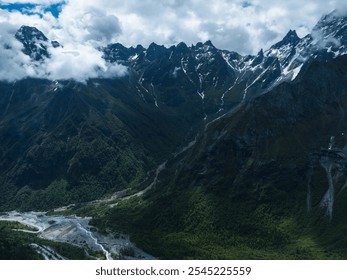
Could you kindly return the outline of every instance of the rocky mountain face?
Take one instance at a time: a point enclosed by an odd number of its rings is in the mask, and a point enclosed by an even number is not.
[[[183,43],[170,47],[159,46],[153,43],[147,48],[140,46],[128,48],[115,43],[100,50],[108,63],[119,63],[129,68],[127,76],[111,79],[90,79],[85,85],[74,81],[52,81],[27,78],[14,83],[0,82],[0,192],[0,209],[46,209],[61,205],[92,200],[119,190],[136,186],[151,176],[151,170],[166,160],[166,168],[158,174],[159,182],[148,194],[119,205],[97,221],[101,225],[106,224],[128,231],[150,254],[166,258],[310,258],[346,256],[345,239],[335,240],[344,229],[344,203],[347,172],[345,168],[346,101],[347,75],[346,61],[347,45],[347,19],[334,12],[321,19],[310,34],[300,39],[292,29],[280,42],[255,55],[243,56],[234,52],[218,49],[209,41],[190,46]],[[23,52],[35,61],[42,61],[50,58],[50,48],[63,47],[56,41],[51,41],[35,27],[22,26],[14,36],[23,44]]]
[[[23,44],[23,53],[29,56],[35,61],[39,61],[50,57],[49,53],[47,49],[49,45],[48,39],[41,31],[34,27],[27,26],[23,26],[15,33],[15,38]],[[60,43],[56,41],[50,41],[53,48],[61,47]]]
[[[281,41],[275,44],[265,51],[261,50],[256,56],[249,55],[245,56],[232,52],[215,48],[211,42],[200,43],[189,47],[183,43],[167,48],[153,43],[146,49],[141,46],[127,48],[119,44],[110,45],[104,49],[104,57],[107,61],[121,63],[133,69],[141,75],[141,83],[145,82],[148,86],[168,82],[174,82],[174,80],[166,80],[169,73],[180,82],[185,79],[191,89],[208,103],[208,109],[214,108],[213,112],[223,109],[228,109],[244,99],[249,99],[267,91],[282,82],[295,79],[304,63],[312,59],[325,59],[337,57],[346,53],[346,18],[338,16],[336,11],[322,18],[313,29],[312,33],[300,39],[292,29]]]
[[[194,145],[184,153],[169,161],[159,179],[161,183],[147,197],[133,201],[133,205],[123,205],[108,214],[106,221],[131,233],[138,243],[154,254],[163,258],[238,258],[293,259],[346,258],[346,239],[342,237],[345,230],[345,212],[347,170],[346,165],[346,143],[347,59],[343,37],[346,19],[332,14],[322,18],[315,28],[313,34],[301,39],[291,30],[284,39],[267,50],[250,59],[252,63],[272,58],[278,62],[281,72],[263,92],[261,86],[243,102],[220,117],[205,122],[204,128],[199,132]],[[317,30],[321,30],[320,41],[316,37]],[[128,222],[121,221],[125,218]]]

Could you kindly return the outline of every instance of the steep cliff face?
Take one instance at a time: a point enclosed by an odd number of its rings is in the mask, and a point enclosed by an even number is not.
[[[195,147],[193,163],[197,159],[202,160],[194,168],[197,174],[202,174],[201,179],[209,180],[214,177],[231,178],[233,182],[236,177],[244,176],[243,171],[250,170],[246,175],[247,179],[252,173],[257,174],[256,169],[267,163],[273,164],[279,168],[282,164],[304,169],[312,153],[318,152],[323,148],[327,149],[331,136],[335,137],[334,143],[342,148],[345,144],[345,135],[346,126],[345,114],[346,90],[346,57],[344,56],[328,62],[313,62],[306,67],[294,83],[283,83],[270,92],[244,105],[236,112],[208,125],[200,140],[200,146]],[[218,169],[225,176],[220,176],[215,173]],[[187,166],[192,166],[191,162]]]
[[[194,145],[184,153],[169,162],[159,178],[160,182],[156,189],[139,204],[123,205],[109,214],[108,219],[132,232],[138,240],[155,253],[165,258],[189,257],[238,258],[342,258],[346,256],[345,246],[346,240],[340,237],[344,230],[345,218],[343,214],[347,197],[346,182],[347,176],[345,147],[346,143],[347,57],[343,56],[333,60],[308,63],[294,82],[283,83],[268,93],[241,105],[234,111],[206,125],[204,131],[200,133]],[[144,243],[155,236],[170,249],[162,251],[156,242]],[[120,214],[131,218],[129,222],[120,222]],[[136,231],[146,232],[147,236],[138,236],[132,227],[136,224]],[[139,212],[140,205],[148,205]],[[180,249],[172,251],[179,243]]]

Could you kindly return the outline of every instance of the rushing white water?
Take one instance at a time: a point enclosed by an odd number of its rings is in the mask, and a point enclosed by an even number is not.
[[[329,144],[328,148],[330,151],[333,147],[335,142],[335,139],[333,135],[332,137],[331,135]]]
[[[111,235],[103,235],[96,231],[92,233],[92,228],[89,224],[90,218],[85,218],[74,216],[48,216],[43,212],[31,212],[21,213],[13,211],[1,216],[0,215],[0,220],[9,221],[15,221],[39,229],[30,233],[35,234],[40,238],[59,242],[64,242],[84,248],[88,248],[94,251],[102,251],[107,259],[112,259],[112,255],[120,256],[123,249],[132,248],[136,254],[134,258],[141,259],[153,259],[153,257],[138,249],[135,245],[131,243],[127,236],[123,236],[115,237]],[[41,247],[41,251],[48,257],[47,248],[43,251]]]
[[[333,215],[334,195],[334,185],[332,176],[331,172],[332,172],[333,163],[328,159],[330,158],[324,157],[326,158],[322,158],[320,162],[326,173],[326,174],[328,181],[328,188],[322,200],[321,201],[320,206],[326,208],[326,212],[329,219],[331,222]]]
[[[88,230],[82,226],[78,221],[77,224],[80,230],[85,232],[86,234],[86,235],[90,236],[91,240],[93,240],[95,244],[95,245],[99,246],[101,250],[102,250],[105,255],[107,260],[112,260],[111,254],[98,242],[97,238],[95,238],[90,230]]]
[[[347,188],[347,179],[343,177],[346,175],[347,157],[347,149],[345,148],[340,149],[336,147],[334,147],[335,143],[335,137],[331,135],[329,143],[327,150],[322,148],[320,152],[315,154],[310,163],[310,167],[307,174],[308,175],[307,196],[307,211],[310,212],[311,204],[311,189],[312,179],[311,179],[314,174],[314,164],[318,164],[322,167],[325,172],[328,184],[327,189],[324,194],[320,202],[319,207],[326,209],[326,214],[331,222],[333,218],[334,207],[336,192],[337,196]]]
[[[36,231],[20,230],[27,233],[37,234],[41,238],[60,242],[64,242],[81,247],[86,247],[94,251],[102,251],[107,260],[113,260],[112,255],[121,256],[123,249],[131,248],[135,255],[130,258],[141,259],[155,259],[152,256],[144,252],[131,243],[127,236],[121,235],[116,238],[110,235],[103,235],[97,232],[91,231],[91,226],[88,225],[91,218],[84,218],[75,216],[62,216],[58,215],[52,216],[47,216],[45,212],[32,212],[20,213],[16,211],[12,211],[0,216],[0,220],[7,221],[15,221],[37,229]],[[110,198],[94,201],[87,204],[99,204],[108,203],[112,201],[118,201],[108,206],[112,207],[118,204],[118,202],[142,195],[154,187],[158,182],[158,175],[166,168],[166,161],[157,167],[153,180],[146,188],[131,195],[126,195],[126,191],[119,192],[115,194]],[[52,259],[54,254],[48,252],[49,250],[36,244],[34,247],[45,259]],[[69,209],[70,205],[58,208],[52,211],[56,213]],[[183,148],[182,152],[188,149],[196,143],[193,141]]]

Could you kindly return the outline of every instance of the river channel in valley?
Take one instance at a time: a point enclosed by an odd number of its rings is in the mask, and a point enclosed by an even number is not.
[[[27,233],[34,234],[43,239],[67,243],[94,251],[103,252],[106,259],[111,260],[115,258],[134,259],[144,259],[149,260],[155,258],[139,249],[130,241],[128,236],[119,234],[115,235],[111,234],[102,234],[95,228],[89,224],[91,218],[85,217],[79,217],[75,215],[59,215],[58,213],[68,209],[71,205],[54,209],[57,215],[47,215],[47,212],[22,212],[12,211],[0,215],[0,221],[8,221],[17,222],[26,225],[36,230],[18,230]],[[112,207],[116,206],[119,201],[126,200],[135,197],[141,196],[153,188],[159,181],[158,176],[166,167],[167,160],[159,165],[155,171],[153,180],[146,188],[131,195],[127,195],[127,190],[117,192],[109,198],[89,202],[85,205],[96,205],[103,204]],[[65,259],[64,257],[55,252],[53,248],[36,244],[32,244],[34,249],[46,259]],[[197,137],[178,152],[172,155],[175,158],[195,145]],[[123,252],[129,252],[126,254]]]
[[[119,257],[130,259],[155,259],[151,255],[147,254],[133,244],[127,236],[123,235],[101,234],[96,229],[89,225],[91,218],[72,216],[50,216],[45,212],[26,212],[22,213],[15,211],[11,211],[0,216],[0,220],[17,222],[36,229],[32,231],[28,230],[22,230],[23,232],[35,234],[40,238],[59,242],[64,242],[87,249],[94,251],[100,251],[104,253],[106,259],[110,260]],[[131,256],[124,255],[122,252],[131,250]]]

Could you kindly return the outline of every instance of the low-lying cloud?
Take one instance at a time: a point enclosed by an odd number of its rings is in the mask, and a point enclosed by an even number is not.
[[[174,0],[159,1],[147,0],[140,1],[136,0],[96,0],[92,1],[74,0],[5,0],[0,3],[26,3],[37,4],[43,7],[48,7],[53,4],[59,4],[61,9],[57,17],[47,8],[38,9],[34,14],[24,14],[14,10],[0,9],[0,24],[10,24],[18,29],[22,25],[35,26],[40,30],[51,40],[56,40],[64,45],[64,51],[59,49],[51,50],[51,57],[41,66],[33,65],[20,55],[15,58],[9,49],[0,54],[1,61],[15,69],[19,67],[18,77],[25,73],[33,75],[48,77],[74,78],[84,80],[88,77],[103,77],[121,74],[126,72],[123,66],[115,65],[109,65],[102,60],[102,54],[95,49],[108,44],[118,42],[128,47],[140,44],[146,47],[152,42],[169,46],[183,41],[188,45],[202,41],[211,40],[216,47],[238,52],[243,55],[250,54],[256,54],[261,48],[266,49],[276,42],[282,39],[290,29],[295,29],[299,36],[303,37],[310,32],[321,16],[330,12],[335,9],[339,9],[342,13],[347,14],[347,5],[344,0],[306,0],[279,1],[271,0],[266,1],[256,0],[218,0],[212,1],[196,0],[192,1]],[[2,69],[0,79],[6,76],[12,76]],[[20,60],[20,64],[5,59],[12,56],[15,61]]]
[[[0,80],[13,81],[28,77],[37,78],[43,78],[53,80],[64,80],[73,79],[82,82],[92,78],[116,78],[124,75],[128,72],[126,67],[115,63],[112,64],[107,62],[103,59],[103,53],[90,44],[68,44],[63,47],[53,48],[48,41],[46,44],[49,57],[39,61],[34,61],[27,55],[22,52],[23,44],[14,38],[14,34],[15,30],[13,26],[3,23],[0,26],[0,38],[1,42],[0,51]]]
[[[266,48],[282,38],[291,29],[297,30],[299,36],[305,36],[312,28],[322,15],[328,13],[337,8],[347,12],[347,5],[344,0],[311,0],[303,1],[295,0],[289,1],[231,0],[216,0],[212,2],[201,0],[188,1],[176,0],[157,1],[149,0],[138,1],[134,0],[96,0],[92,1],[72,0],[5,0],[4,3],[20,2],[25,3],[34,3],[44,5],[62,3],[61,10],[58,18],[54,18],[48,10],[43,10],[41,16],[35,18],[35,25],[45,33],[54,36],[59,36],[60,41],[66,40],[84,42],[88,40],[96,42],[100,41],[104,43],[119,42],[127,46],[135,46],[139,43],[147,47],[152,41],[158,44],[171,45],[183,41],[188,45],[209,39],[219,48],[236,51],[242,54],[255,54],[262,48]],[[8,17],[12,24],[30,25],[31,16],[25,15],[27,22],[23,22],[24,17]]]
[[[102,57],[103,54],[92,46],[88,45],[78,45],[78,47],[72,46],[64,46],[64,48],[51,48],[50,51],[51,57],[47,59],[39,66],[43,68],[43,73],[38,72],[38,77],[42,74],[49,79],[58,80],[74,79],[80,81],[85,81],[91,78],[114,78],[124,76],[127,72],[127,67],[114,63],[112,64],[105,61]]]

